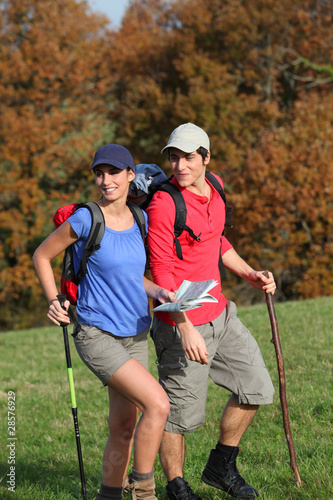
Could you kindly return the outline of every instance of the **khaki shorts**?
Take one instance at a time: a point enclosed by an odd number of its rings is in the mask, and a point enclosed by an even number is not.
[[[81,359],[86,365],[101,381],[105,386],[116,371],[132,357],[137,360],[148,370],[148,341],[147,336],[149,329],[137,335],[129,337],[119,337],[107,332],[103,331],[96,327],[92,327],[76,322],[74,329],[74,344]]]
[[[237,317],[237,310],[234,302],[228,302],[224,311],[217,319],[209,323],[195,326],[205,340],[208,353],[209,365],[202,365],[196,362],[187,360],[181,345],[179,333],[176,327],[162,322],[154,318],[151,334],[154,341],[157,355],[159,379],[162,386],[168,394],[171,408],[166,425],[165,430],[172,433],[181,434],[192,432],[200,427],[205,422],[205,410],[208,386],[208,375],[214,383],[230,391],[235,401],[240,404],[248,404],[255,405],[268,404],[273,401],[274,388],[257,343],[248,330]]]

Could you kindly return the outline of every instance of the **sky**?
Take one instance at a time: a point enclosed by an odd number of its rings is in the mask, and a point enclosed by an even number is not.
[[[114,27],[119,27],[121,23],[121,20],[126,9],[129,3],[129,0],[88,0],[88,3],[94,12],[99,12],[108,16],[111,20]]]

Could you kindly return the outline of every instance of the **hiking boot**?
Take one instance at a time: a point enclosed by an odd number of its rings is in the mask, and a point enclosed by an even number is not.
[[[182,477],[177,477],[172,481],[172,485],[168,484],[166,487],[166,491],[168,496],[170,500],[202,500],[202,498],[194,493],[188,483]]]
[[[155,484],[154,477],[140,481],[133,481],[131,473],[125,478],[124,489],[125,492],[131,492],[131,500],[157,500],[157,497],[155,495]]]
[[[239,452],[239,448],[236,448],[228,461],[223,457],[217,453],[215,449],[211,450],[209,458],[201,477],[202,481],[216,488],[218,488],[226,492],[234,498],[245,499],[251,499],[259,496],[258,491],[254,488],[246,483],[244,479],[239,472],[236,465],[236,459]]]
[[[103,496],[99,493],[98,493],[95,500],[107,500],[109,499]],[[120,497],[118,498],[122,498],[122,494],[118,496]]]

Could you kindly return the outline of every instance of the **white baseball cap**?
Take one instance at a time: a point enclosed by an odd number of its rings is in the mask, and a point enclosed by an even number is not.
[[[174,147],[186,153],[190,153],[197,150],[200,146],[210,151],[210,143],[209,138],[206,132],[202,129],[196,125],[191,123],[187,123],[179,126],[171,133],[169,140],[167,144],[161,151],[162,154],[167,148]]]

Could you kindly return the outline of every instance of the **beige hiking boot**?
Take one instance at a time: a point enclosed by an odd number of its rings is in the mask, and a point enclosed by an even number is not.
[[[157,497],[155,495],[155,482],[154,477],[145,480],[139,481],[133,481],[130,473],[125,479],[124,488],[124,492],[131,492],[131,500],[157,500]]]

